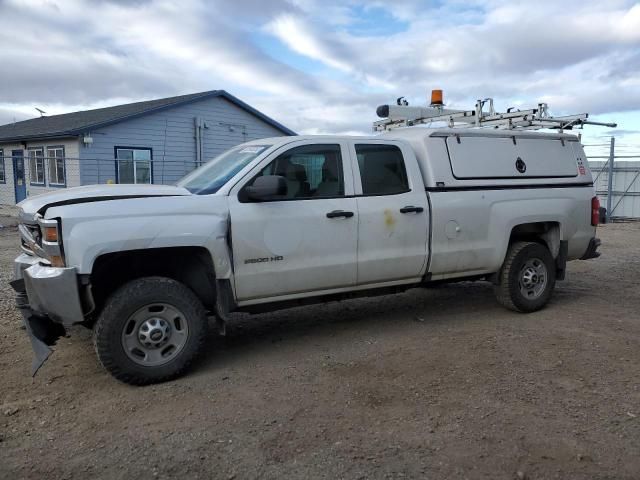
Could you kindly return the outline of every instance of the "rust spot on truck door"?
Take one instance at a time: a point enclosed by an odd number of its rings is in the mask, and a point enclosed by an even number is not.
[[[392,230],[396,224],[396,220],[393,215],[390,209],[385,209],[384,212],[384,217],[385,225],[388,229]]]

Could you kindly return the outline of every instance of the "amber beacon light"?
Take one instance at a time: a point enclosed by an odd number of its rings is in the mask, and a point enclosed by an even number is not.
[[[443,92],[441,89],[431,90],[431,106],[440,106],[444,105],[443,100]]]

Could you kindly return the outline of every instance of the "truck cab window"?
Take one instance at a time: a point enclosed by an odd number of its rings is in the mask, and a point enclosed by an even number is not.
[[[264,168],[258,176],[267,175],[278,175],[284,177],[287,183],[287,195],[283,199],[306,199],[344,196],[344,183],[340,145],[320,145],[306,145],[293,148],[280,155]]]
[[[401,151],[397,146],[391,145],[369,144],[357,144],[355,147],[363,190],[363,195],[387,195],[407,192],[410,190],[403,157]]]

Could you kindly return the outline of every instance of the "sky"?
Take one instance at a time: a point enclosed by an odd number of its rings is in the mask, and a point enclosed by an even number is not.
[[[35,106],[54,114],[209,90],[224,89],[299,133],[370,133],[377,105],[393,102],[402,95],[413,105],[425,105],[431,89],[443,89],[447,106],[470,110],[478,98],[493,97],[500,111],[512,106],[528,108],[545,101],[554,115],[589,112],[594,119],[618,122],[617,129],[585,127],[585,142],[602,143],[613,133],[620,145],[640,145],[640,2],[621,0],[450,0],[233,0],[229,1],[183,0],[0,0],[0,80],[0,124],[38,116]]]

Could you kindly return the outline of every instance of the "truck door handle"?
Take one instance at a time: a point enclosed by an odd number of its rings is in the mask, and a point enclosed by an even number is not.
[[[336,210],[335,210],[326,214],[327,218],[336,218],[340,217],[349,218],[354,216],[354,213],[350,211]]]
[[[424,211],[424,207],[406,206],[400,209],[401,214],[402,213],[420,213]]]

